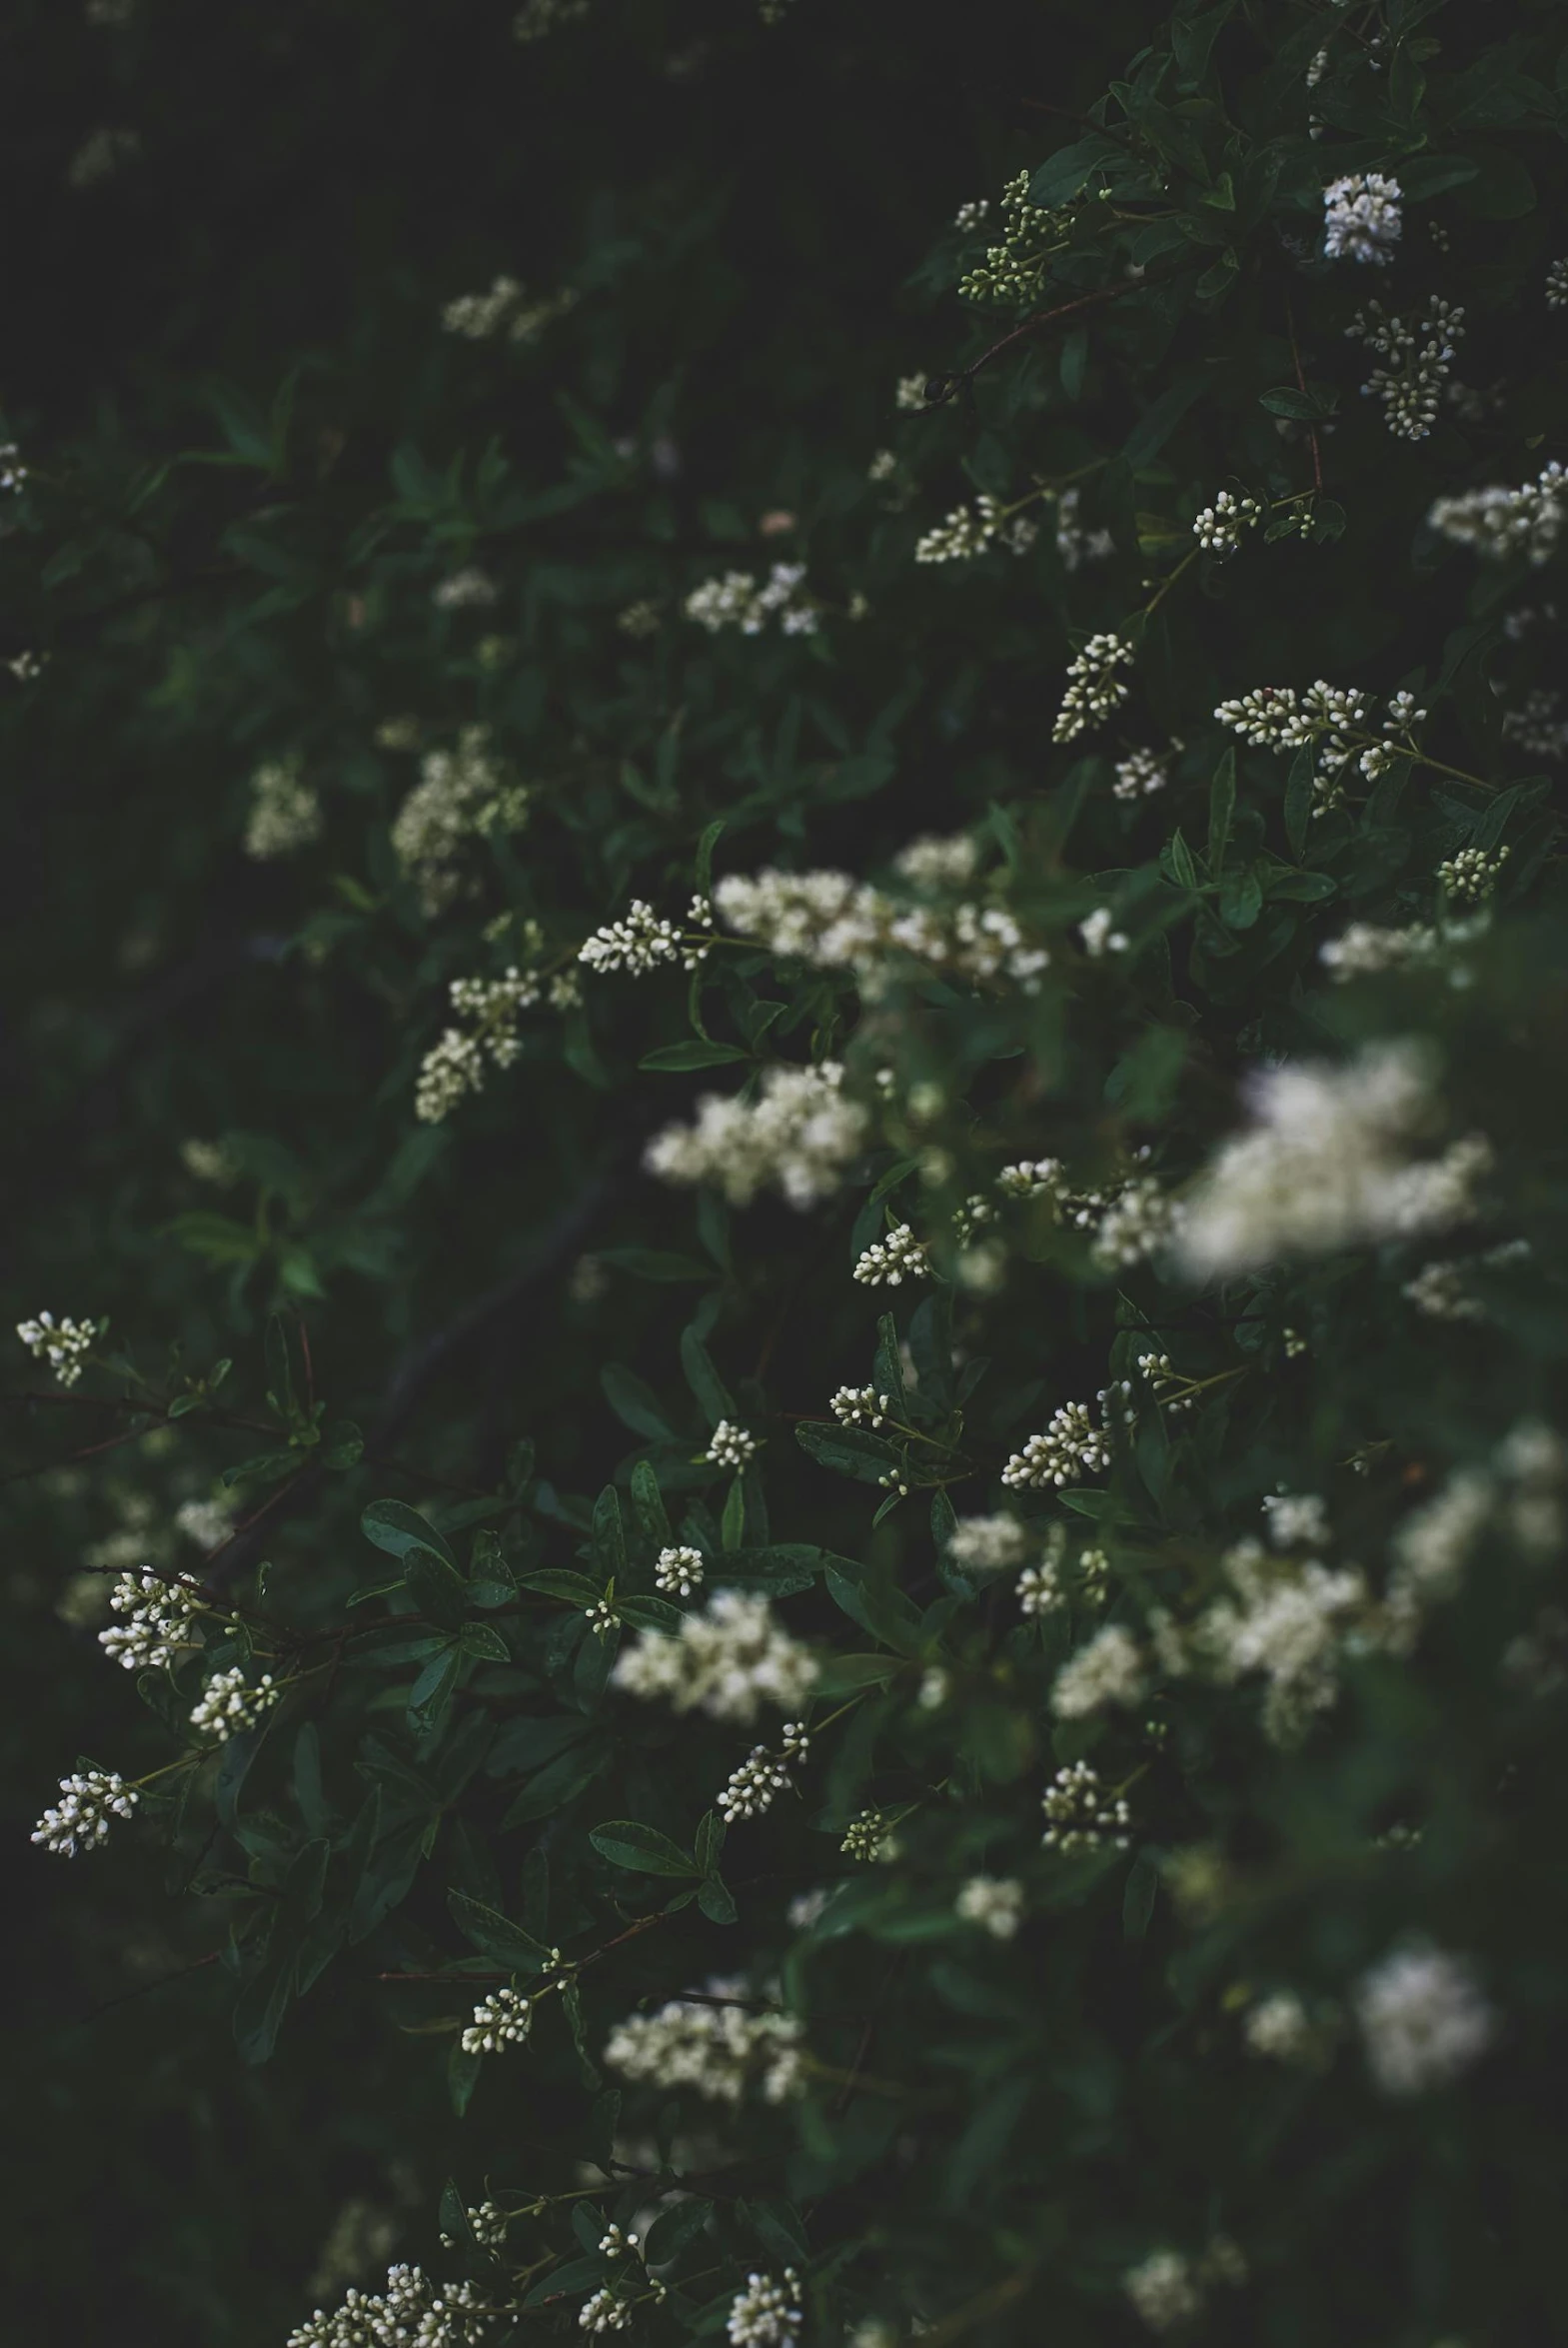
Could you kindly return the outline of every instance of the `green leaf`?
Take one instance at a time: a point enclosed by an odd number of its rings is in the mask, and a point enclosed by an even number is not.
[[[1311,746],[1305,746],[1294,755],[1289,772],[1284,809],[1286,835],[1292,852],[1298,859],[1306,853],[1315,798],[1314,785],[1315,755]]]
[[[688,1326],[681,1335],[681,1355],[683,1367],[690,1387],[711,1428],[725,1418],[737,1417],[736,1405],[718,1374],[702,1338],[695,1327]]]
[[[666,1835],[633,1819],[607,1822],[590,1833],[589,1840],[602,1855],[619,1867],[665,1876],[692,1877],[704,1871]]]
[[[733,1477],[726,1499],[721,1520],[721,1545],[726,1552],[738,1550],[744,1544],[746,1525],[746,1503],[744,1478],[739,1473]]]
[[[448,2092],[454,2113],[460,2118],[465,2115],[482,2071],[485,2058],[481,2052],[465,2051],[458,2037],[449,2052],[447,2071]],[[467,2232],[466,2216],[463,2226]]]
[[[512,1971],[533,1972],[547,1969],[552,1962],[551,1951],[522,1927],[485,1902],[455,1888],[448,1891],[447,1907],[463,1936],[480,1951]]]
[[[372,1502],[362,1513],[361,1527],[367,1537],[378,1547],[395,1556],[404,1557],[411,1548],[418,1546],[433,1552],[456,1570],[457,1558],[443,1535],[418,1511],[395,1498]]]
[[[600,1368],[600,1384],[607,1400],[620,1419],[634,1431],[655,1440],[673,1441],[677,1439],[675,1430],[652,1390],[640,1376],[620,1363],[611,1361]]]
[[[698,1904],[701,1911],[710,1921],[722,1925],[729,1925],[738,1921],[738,1910],[733,1894],[720,1876],[712,1874],[705,1878],[698,1892]]]
[[[524,1589],[559,1598],[583,1608],[598,1604],[604,1597],[604,1583],[575,1570],[567,1568],[550,1568],[527,1573],[520,1577]]]
[[[511,1660],[511,1650],[502,1634],[493,1625],[469,1622],[460,1633],[460,1648],[464,1655],[480,1660],[507,1662]]]
[[[647,2263],[652,2267],[660,2267],[674,2261],[707,2227],[714,2210],[713,2202],[698,2195],[692,2195],[665,2209],[651,2227],[643,2247]]]
[[[1226,747],[1212,778],[1209,802],[1209,820],[1206,858],[1211,875],[1218,876],[1221,871],[1235,805],[1236,791],[1236,755],[1233,747]]]
[[[1123,1938],[1130,1942],[1140,1941],[1145,1935],[1152,1915],[1161,1878],[1161,1872],[1158,1855],[1147,1850],[1138,1853],[1129,1871],[1123,1893],[1122,1914]]]
[[[871,1432],[824,1422],[806,1421],[795,1425],[795,1438],[800,1447],[819,1464],[860,1481],[876,1484],[898,1467],[900,1454],[892,1444]]]
[[[632,1627],[671,1636],[678,1635],[683,1618],[681,1609],[664,1599],[651,1596],[618,1596],[615,1602],[622,1620]]]
[[[748,1061],[753,1056],[745,1049],[708,1040],[694,1038],[674,1045],[659,1048],[644,1056],[638,1065],[644,1071],[688,1071]]]
[[[469,1609],[469,1594],[466,1582],[449,1557],[419,1545],[410,1545],[404,1552],[404,1580],[420,1614],[444,1629],[456,1629],[464,1622]]]
[[[648,1460],[639,1460],[633,1467],[630,1480],[630,1492],[634,1511],[643,1538],[658,1547],[673,1545],[673,1534],[656,1471]]]
[[[596,1736],[560,1754],[558,1758],[537,1771],[513,1801],[500,1822],[505,1830],[542,1818],[553,1818],[609,1768],[615,1753],[602,1736]]]
[[[619,1493],[613,1484],[603,1488],[595,1502],[590,1546],[596,1568],[608,1578],[624,1575],[626,1565],[626,1548]]]
[[[1183,888],[1195,892],[1200,886],[1197,870],[1182,833],[1178,827],[1169,843],[1167,853],[1172,878]]]

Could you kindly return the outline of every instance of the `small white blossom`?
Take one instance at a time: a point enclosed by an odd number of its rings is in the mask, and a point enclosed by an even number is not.
[[[1472,2067],[1488,2050],[1497,2035],[1497,2017],[1480,1990],[1470,1962],[1422,1942],[1392,1953],[1360,1978],[1354,2003],[1369,2069],[1377,2086],[1389,2095],[1407,2096],[1446,2086]]]
[[[655,1572],[656,1586],[662,1591],[682,1597],[691,1596],[703,1584],[705,1568],[701,1551],[689,1545],[661,1547],[656,1561]]]
[[[1038,536],[1038,526],[1031,518],[1012,510],[992,495],[980,494],[972,507],[958,506],[917,541],[913,558],[920,565],[970,560],[996,545],[1017,556],[1026,552]]]
[[[687,617],[714,635],[732,627],[751,637],[762,633],[771,619],[776,619],[784,635],[814,635],[819,627],[818,605],[805,588],[803,564],[773,564],[767,581],[760,585],[749,573],[733,571],[704,583],[687,596],[684,607]]]
[[[1099,959],[1105,955],[1125,952],[1131,943],[1127,935],[1115,927],[1115,917],[1109,908],[1099,907],[1078,925],[1078,933],[1086,955],[1091,959]]]
[[[578,2316],[579,2327],[596,2335],[611,2330],[626,2330],[632,2325],[633,2309],[631,2303],[619,2297],[613,2286],[605,2285],[596,2290],[585,2303]]]
[[[1366,923],[1353,923],[1337,940],[1327,941],[1319,950],[1319,958],[1337,984],[1363,977],[1381,975],[1389,971],[1426,967],[1437,959],[1442,943],[1438,930],[1419,923],[1396,929],[1379,928]]]
[[[755,1746],[749,1758],[736,1769],[719,1796],[718,1805],[727,1823],[749,1820],[766,1813],[779,1793],[787,1789],[789,1783],[788,1764],[808,1758],[809,1739],[800,1721],[785,1721],[782,1734],[782,1750],[777,1755],[765,1746]]]
[[[528,2037],[533,2022],[533,2005],[524,1994],[510,1987],[503,1987],[492,1991],[474,2008],[472,2023],[463,2030],[461,2044],[464,2052],[484,2054],[502,2051],[507,2045],[521,2043]]]
[[[1145,1693],[1147,1683],[1143,1656],[1132,1634],[1122,1625],[1108,1624],[1064,1664],[1056,1676],[1051,1693],[1052,1708],[1058,1718],[1080,1718],[1111,1704],[1124,1707],[1136,1704]]]
[[[1327,259],[1348,258],[1360,263],[1386,267],[1394,258],[1393,249],[1402,233],[1402,189],[1397,179],[1375,173],[1345,175],[1324,189],[1324,252]]]
[[[30,1840],[56,1854],[74,1858],[79,1850],[96,1848],[106,1840],[113,1817],[130,1818],[141,1795],[115,1772],[91,1768],[60,1780],[58,1804],[46,1808]]]
[[[1178,2251],[1161,2248],[1124,2273],[1121,2283],[1137,2314],[1151,2330],[1163,2333],[1195,2318],[1203,2306],[1203,2293],[1189,2260]]]
[[[951,836],[922,835],[904,847],[894,858],[894,869],[902,877],[919,886],[934,889],[960,887],[972,877],[978,862],[979,849],[970,835],[959,833]]]
[[[320,2309],[291,2334],[285,2348],[477,2348],[489,2328],[488,2313],[471,2282],[436,2286],[418,2266],[399,2264],[389,2269],[383,2293],[367,2294],[350,2287],[341,2306],[330,2314]]]
[[[1500,486],[1489,486],[1436,500],[1428,514],[1429,527],[1456,543],[1469,545],[1485,558],[1499,561],[1523,553],[1533,566],[1545,563],[1555,550],[1568,514],[1568,471],[1555,459],[1531,482],[1516,490]]]
[[[1249,2053],[1288,2065],[1310,2067],[1321,2061],[1324,2050],[1324,2031],[1312,2020],[1299,1996],[1288,1990],[1279,1990],[1259,2000],[1249,2007],[1243,2021],[1243,2039]]]
[[[990,1514],[958,1518],[947,1540],[948,1555],[956,1566],[969,1573],[997,1573],[1018,1564],[1028,1552],[1029,1536],[1026,1528],[1010,1514]]]
[[[1042,1809],[1047,1822],[1041,1843],[1065,1855],[1107,1847],[1129,1848],[1131,1815],[1126,1799],[1105,1793],[1098,1772],[1082,1760],[1058,1769],[1042,1797]]]
[[[723,1417],[714,1428],[704,1458],[710,1462],[739,1471],[749,1465],[760,1447],[759,1439],[747,1429]]]
[[[778,2104],[800,2092],[804,2085],[803,2026],[794,2016],[774,2011],[748,2012],[744,2003],[698,2003],[677,1998],[650,2015],[632,2015],[613,2030],[604,2050],[605,2065],[631,2080],[669,2091],[690,2089],[706,2099],[739,2108],[749,2086],[758,2085],[766,2101]],[[724,2000],[744,1998],[743,1983],[722,1979],[709,1982],[707,1996]]]
[[[1112,796],[1120,800],[1135,800],[1161,791],[1169,787],[1169,757],[1179,746],[1172,742],[1169,752],[1163,754],[1147,748],[1134,749],[1115,764]]]
[[[918,412],[926,407],[925,389],[928,378],[923,372],[900,377],[895,384],[894,405],[900,412]]]
[[[727,2319],[727,2334],[735,2348],[795,2348],[803,2316],[798,2302],[800,2294],[799,2278],[792,2268],[784,2268],[782,2282],[776,2282],[771,2274],[752,2273],[745,2290],[736,2296]]]
[[[978,1925],[995,1938],[1007,1940],[1015,1935],[1022,1918],[1023,1904],[1023,1886],[1018,1879],[993,1877],[981,1874],[967,1880],[960,1888],[955,1903],[955,1911],[962,1920]]]
[[[190,1725],[198,1735],[209,1736],[220,1743],[255,1726],[264,1714],[281,1699],[282,1690],[266,1672],[254,1683],[247,1683],[243,1665],[237,1665],[214,1674],[206,1683],[190,1715]]]
[[[420,781],[402,803],[392,827],[392,845],[401,867],[417,887],[427,915],[442,913],[459,895],[462,885],[461,861],[467,843],[477,838],[520,831],[528,821],[533,794],[493,752],[490,727],[479,723],[462,729],[453,748],[433,747],[421,760]]]
[[[1436,1157],[1418,1158],[1415,1149],[1438,1115],[1427,1059],[1416,1045],[1396,1041],[1372,1045],[1344,1067],[1304,1064],[1277,1068],[1254,1081],[1252,1127],[1222,1147],[1185,1205],[1174,1243],[1188,1270],[1198,1276],[1235,1271],[1299,1252],[1321,1252],[1446,1227],[1474,1213],[1476,1187],[1492,1164],[1490,1148],[1480,1136],[1461,1140]]]
[[[294,854],[319,838],[325,821],[317,789],[303,780],[302,763],[296,754],[282,760],[264,763],[251,776],[251,805],[243,841],[245,854],[256,861],[269,861]]]
[[[679,1713],[699,1708],[715,1718],[750,1723],[765,1703],[791,1715],[801,1708],[817,1677],[818,1666],[811,1652],[777,1623],[767,1595],[720,1589],[702,1612],[685,1615],[678,1635],[644,1631],[619,1655],[614,1672],[615,1684],[636,1696],[669,1700]]]
[[[1115,551],[1113,535],[1102,527],[1088,528],[1078,520],[1082,495],[1076,487],[1067,487],[1056,496],[1054,539],[1056,551],[1065,571],[1074,574],[1084,563],[1108,559]]]
[[[901,1847],[888,1814],[876,1807],[865,1807],[848,1821],[840,1846],[843,1853],[860,1862],[885,1862],[897,1856]]]
[[[445,330],[471,341],[486,341],[502,335],[515,344],[534,343],[548,325],[574,307],[578,297],[572,288],[530,300],[522,283],[505,274],[496,277],[487,293],[458,297],[443,308],[442,323]],[[585,13],[589,0],[530,0],[523,16],[546,8],[558,17]]]
[[[1024,1566],[1017,1577],[1016,1588],[1020,1611],[1026,1617],[1040,1616],[1055,1609],[1064,1603],[1066,1597],[1057,1560],[1048,1556],[1045,1560]]]
[[[835,1418],[841,1424],[874,1428],[881,1426],[890,1407],[890,1397],[884,1393],[878,1393],[869,1385],[857,1388],[842,1384],[830,1397],[830,1407]]]
[[[733,1204],[746,1205],[761,1187],[774,1183],[796,1208],[807,1207],[839,1186],[846,1167],[864,1148],[869,1122],[865,1109],[842,1095],[842,1067],[829,1061],[816,1068],[774,1066],[764,1076],[760,1099],[706,1097],[699,1100],[695,1125],[667,1127],[649,1146],[645,1161],[651,1172],[674,1183],[717,1182]]]
[[[929,1263],[924,1249],[907,1223],[900,1222],[890,1228],[883,1240],[872,1242],[858,1255],[851,1274],[855,1280],[867,1285],[897,1286],[906,1278],[929,1277]]]
[[[78,1382],[85,1358],[100,1332],[96,1323],[57,1317],[47,1310],[16,1325],[16,1333],[36,1359],[47,1361],[59,1385],[69,1388]]]
[[[1465,334],[1463,308],[1433,296],[1413,323],[1388,313],[1375,301],[1369,302],[1345,330],[1347,337],[1362,344],[1386,363],[1374,369],[1363,387],[1364,394],[1381,400],[1386,428],[1394,436],[1411,442],[1427,438],[1437,418],[1457,349]]]
[[[1286,1550],[1298,1547],[1323,1547],[1331,1538],[1325,1502],[1320,1495],[1279,1492],[1265,1496],[1262,1503],[1269,1543],[1276,1549]]]

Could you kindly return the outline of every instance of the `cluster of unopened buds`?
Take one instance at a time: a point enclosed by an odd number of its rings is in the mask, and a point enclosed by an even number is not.
[[[1451,902],[1478,905],[1492,895],[1510,854],[1508,846],[1504,845],[1490,851],[1473,847],[1462,850],[1438,867],[1436,877]]]
[[[190,1715],[190,1725],[195,1732],[221,1743],[255,1726],[266,1712],[281,1699],[282,1689],[268,1672],[253,1683],[247,1681],[243,1665],[237,1665],[216,1673],[208,1680]]]
[[[705,1568],[702,1553],[695,1547],[683,1544],[661,1548],[656,1561],[655,1572],[656,1586],[665,1593],[685,1597],[692,1595],[703,1584]]]
[[[747,1429],[725,1418],[721,1418],[712,1431],[709,1445],[704,1457],[708,1462],[740,1471],[749,1465],[760,1447],[759,1439]]]
[[[1169,758],[1183,747],[1173,740],[1167,753],[1162,754],[1148,748],[1137,748],[1115,763],[1112,796],[1119,800],[1136,800],[1169,788]]]
[[[126,1669],[160,1669],[170,1664],[181,1650],[195,1643],[188,1634],[198,1602],[197,1594],[185,1585],[143,1570],[122,1573],[109,1597],[111,1609],[127,1618],[98,1632],[99,1644]]]
[[[1017,556],[1026,552],[1038,536],[1038,526],[1032,519],[990,495],[980,494],[972,507],[959,506],[917,541],[914,554],[916,563],[931,564],[972,559],[995,545]]]
[[[1128,1848],[1131,1817],[1125,1798],[1106,1794],[1098,1773],[1086,1762],[1081,1760],[1058,1769],[1042,1797],[1042,1807],[1047,1823],[1041,1843],[1064,1854],[1101,1848],[1108,1844],[1117,1849]]]
[[[844,1854],[861,1861],[887,1860],[897,1855],[898,1844],[888,1814],[876,1807],[862,1809],[848,1822],[840,1846]]]
[[[1433,296],[1414,323],[1388,313],[1375,301],[1368,303],[1345,330],[1348,339],[1359,342],[1386,363],[1373,369],[1362,391],[1381,400],[1386,428],[1395,437],[1414,442],[1427,438],[1439,413],[1444,389],[1464,330],[1464,309]]]
[[[1394,258],[1393,248],[1402,234],[1402,187],[1395,178],[1377,173],[1345,175],[1324,189],[1324,252],[1327,259],[1347,258],[1363,264],[1386,267]]]
[[[96,1848],[106,1839],[113,1818],[129,1819],[140,1797],[135,1786],[127,1784],[117,1773],[91,1767],[60,1780],[59,1802],[46,1808],[30,1840],[58,1855],[75,1856],[79,1850]]]
[[[746,2289],[736,2296],[727,2319],[727,2332],[733,2348],[794,2348],[804,2318],[799,2304],[800,2286],[796,2270],[785,2267],[782,2282],[776,2282],[771,2274],[753,2273],[749,2275]]]
[[[1102,721],[1127,700],[1131,686],[1122,672],[1133,664],[1133,646],[1113,631],[1091,635],[1068,666],[1066,687],[1053,730],[1053,740],[1059,743],[1071,741]]]
[[[84,1361],[100,1331],[97,1323],[57,1317],[47,1310],[17,1324],[16,1333],[35,1358],[46,1361],[61,1387],[72,1387],[79,1379]]]
[[[810,1740],[802,1722],[791,1720],[783,1725],[781,1748],[776,1752],[760,1744],[734,1772],[719,1796],[718,1805],[728,1825],[765,1815],[777,1796],[789,1786],[789,1764],[807,1760]]]
[[[625,918],[601,927],[585,941],[578,960],[601,974],[621,972],[640,977],[665,964],[679,964],[688,971],[695,970],[710,953],[714,911],[706,897],[694,896],[687,912],[687,931],[657,914],[647,900],[633,899]]]
[[[472,2023],[463,2030],[461,2041],[462,2051],[472,2054],[494,2053],[526,2040],[532,2027],[533,2001],[511,1986],[493,1990],[474,2008]],[[560,1951],[552,1950],[552,1960],[559,1960]]]
[[[734,571],[704,583],[685,599],[685,615],[714,635],[731,626],[752,637],[761,633],[773,618],[785,636],[815,634],[819,626],[818,605],[803,588],[804,565],[780,563],[772,566],[768,580],[760,586],[749,573]]]
[[[1203,551],[1223,555],[1238,550],[1242,530],[1255,528],[1262,518],[1263,509],[1257,501],[1244,494],[1239,497],[1227,490],[1220,490],[1212,505],[1199,510],[1192,524],[1193,534]]]
[[[837,1389],[829,1402],[834,1416],[841,1424],[874,1428],[881,1426],[890,1407],[890,1398],[886,1393],[878,1394],[868,1385],[856,1389],[844,1384]]]
[[[1109,1435],[1103,1426],[1096,1427],[1088,1403],[1068,1402],[1057,1407],[1043,1432],[1030,1436],[1020,1452],[1012,1454],[1000,1473],[1002,1482],[1012,1488],[1060,1486],[1080,1481],[1084,1475],[1104,1473],[1110,1467]]]
[[[883,1240],[871,1242],[859,1255],[853,1267],[853,1279],[867,1285],[897,1286],[906,1278],[928,1277],[930,1266],[925,1250],[907,1223],[898,1223],[890,1228]]]

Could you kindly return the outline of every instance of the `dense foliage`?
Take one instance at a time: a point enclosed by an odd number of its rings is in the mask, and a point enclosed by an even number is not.
[[[1548,0],[1238,0],[1081,14],[984,0],[950,24],[870,1],[527,0],[526,6],[195,10],[187,0],[91,0],[84,23],[34,4],[6,32],[7,171],[31,240],[0,395],[10,977],[10,1850],[37,1928],[16,1960],[27,2125],[11,2190],[20,2285],[61,2331],[224,2343],[485,2342],[614,2330],[670,2343],[1219,2340],[1421,2348],[1551,2336],[1568,2018],[1565,1262],[1568,958],[1559,849],[1568,36]]]

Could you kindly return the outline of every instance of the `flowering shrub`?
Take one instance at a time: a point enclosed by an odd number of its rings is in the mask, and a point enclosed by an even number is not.
[[[18,1188],[28,1239],[7,1399],[26,1524],[33,1889],[88,1944],[153,1934],[157,2000],[114,2050],[121,2102],[161,2075],[267,2115],[188,2225],[145,2205],[169,2338],[489,2347],[586,2331],[795,2347],[1178,2338],[1416,2348],[1551,2336],[1568,1984],[1557,1849],[1568,1751],[1568,1197],[1555,1074],[1568,1047],[1559,706],[1568,54],[1551,10],[1221,1],[1101,16],[1074,105],[1005,102],[954,219],[892,88],[951,118],[949,37],[874,6],[713,11],[530,0],[505,42],[561,176],[488,217],[450,190],[330,347],[236,316],[206,423],[121,354],[79,416],[46,368],[7,395],[1,558],[18,621],[4,718],[60,913],[23,965]],[[77,139],[59,174],[78,209],[110,175],[161,219],[157,9],[90,11],[147,123]],[[997,4],[965,31],[1004,81],[1053,89],[1065,14]],[[691,133],[585,155],[607,78]],[[828,135],[748,148],[772,79]],[[93,2088],[65,2055],[47,2093],[85,2138]],[[828,251],[877,185],[897,199],[850,256]],[[295,2165],[264,2235],[242,2213],[263,2170]],[[849,170],[848,87],[888,177]],[[429,60],[363,13],[393,80]],[[94,834],[59,780],[107,773]]]

